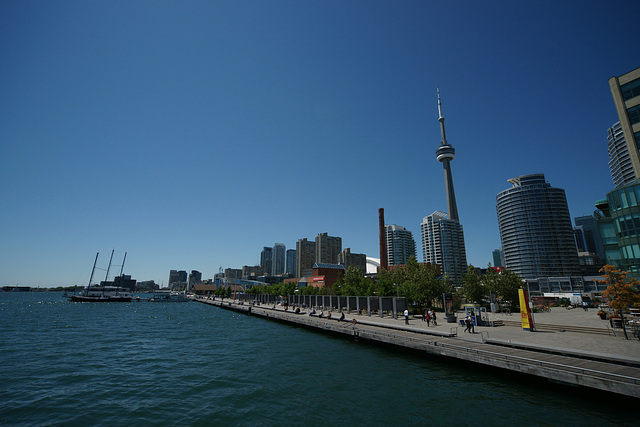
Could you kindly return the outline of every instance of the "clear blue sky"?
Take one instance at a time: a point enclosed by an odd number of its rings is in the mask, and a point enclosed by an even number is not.
[[[342,238],[344,248],[378,258],[378,208],[385,207],[386,223],[405,226],[414,233],[421,257],[419,226],[423,217],[446,207],[443,171],[434,154],[440,141],[436,89],[440,85],[448,139],[457,151],[452,166],[460,219],[464,227],[469,264],[485,267],[500,244],[494,196],[508,187],[507,178],[541,172],[554,187],[565,188],[572,218],[592,213],[594,202],[613,188],[607,164],[606,131],[617,119],[607,80],[640,66],[639,1],[436,2],[426,1],[9,1],[0,4],[0,285],[50,286],[87,283],[96,251],[102,254],[98,266],[105,267],[112,248],[118,264],[127,250],[126,272],[138,280],[167,281],[170,269],[200,270],[207,279],[223,268],[257,264],[262,247],[280,242],[293,249],[298,239],[325,232]]]

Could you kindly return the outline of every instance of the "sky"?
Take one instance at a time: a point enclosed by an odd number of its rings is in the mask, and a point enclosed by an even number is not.
[[[0,285],[40,286],[81,285],[88,283],[95,255],[99,252],[97,279],[103,279],[111,251],[115,250],[112,272],[118,273],[126,251],[125,274],[167,285],[169,270],[198,270],[208,279],[221,269],[258,264],[261,248],[283,242],[289,250],[301,238],[312,240],[321,233],[342,237],[343,248],[379,258],[378,209],[384,207],[386,223],[404,226],[413,233],[421,261],[420,222],[436,210],[447,211],[443,168],[434,155],[440,141],[437,100],[439,86],[448,142],[457,150],[451,164],[460,220],[464,229],[468,263],[485,268],[492,260],[492,251],[501,246],[495,205],[497,193],[510,187],[508,178],[542,172],[551,186],[565,189],[572,218],[593,213],[594,202],[613,189],[606,146],[607,129],[618,120],[607,80],[639,67],[638,1],[394,1],[358,0],[288,1],[46,1],[4,0],[0,4]]]

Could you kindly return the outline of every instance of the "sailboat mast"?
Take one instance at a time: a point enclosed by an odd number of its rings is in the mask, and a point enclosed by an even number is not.
[[[90,287],[93,279],[93,275],[94,275],[96,265],[99,253],[99,251],[96,255],[94,262],[93,268],[91,273],[89,282],[88,287]]]
[[[125,263],[127,254],[127,252],[125,252],[125,253],[122,265],[121,267],[120,276],[122,276]]]
[[[115,250],[112,250],[112,252],[109,263],[106,274],[105,281],[106,283],[108,280],[108,278],[111,265],[113,256]]]

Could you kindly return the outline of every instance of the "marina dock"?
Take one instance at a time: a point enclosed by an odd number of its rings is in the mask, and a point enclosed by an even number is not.
[[[464,328],[440,318],[438,326],[428,326],[419,317],[412,317],[408,325],[400,318],[361,315],[346,313],[343,321],[339,320],[340,313],[333,313],[331,318],[310,315],[308,308],[298,314],[281,306],[241,304],[232,300],[212,300],[201,298],[196,301],[222,308],[336,334],[360,341],[367,341],[410,349],[433,356],[468,362],[545,379],[555,383],[583,387],[629,397],[640,398],[640,342],[636,339],[626,340],[620,336],[621,330],[615,331],[609,328],[607,322],[596,318],[596,309],[585,312],[581,309],[568,310],[562,307],[554,308],[551,313],[535,314],[539,332],[524,331],[519,325],[518,316],[496,315],[498,320],[503,320],[504,326],[490,327],[475,326],[475,333],[462,332]]]

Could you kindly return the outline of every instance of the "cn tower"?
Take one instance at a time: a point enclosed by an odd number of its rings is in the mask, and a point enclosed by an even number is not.
[[[441,143],[436,152],[437,160],[443,163],[446,189],[448,215],[449,219],[459,221],[451,170],[450,163],[455,158],[455,149],[447,142],[445,133],[444,118],[442,112],[442,108],[439,90],[439,88],[437,89],[438,97],[438,106],[441,135]]]

